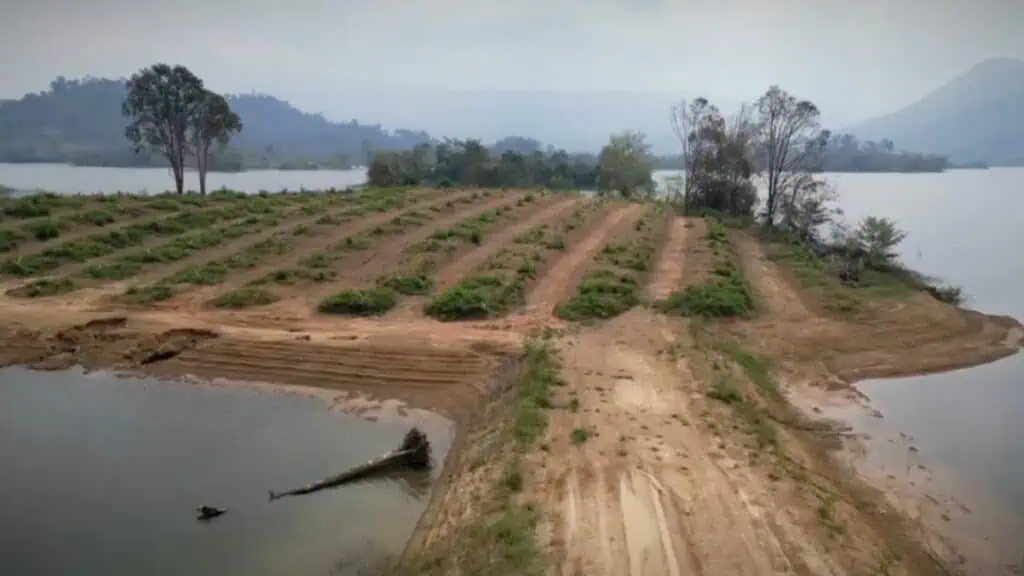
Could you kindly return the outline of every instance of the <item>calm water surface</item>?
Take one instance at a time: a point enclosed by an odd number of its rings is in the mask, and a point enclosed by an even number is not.
[[[30,191],[38,189],[64,194],[84,193],[88,194],[100,192],[159,193],[173,188],[173,180],[168,169],[156,168],[123,168],[79,167],[55,164],[0,164],[0,184],[19,190]],[[361,169],[349,170],[289,171],[264,170],[235,173],[209,173],[207,179],[208,190],[214,190],[224,187],[241,192],[256,193],[262,190],[269,191],[311,189],[342,188],[359,184],[365,181],[366,171]],[[196,172],[186,172],[185,189],[198,189],[198,177]]]
[[[986,528],[1009,562],[1020,562],[1024,532],[1024,418],[1024,356],[1019,354],[992,364],[935,375],[898,379],[864,381],[857,386],[885,416],[882,420],[854,415],[854,425],[877,438],[878,461],[885,460],[886,440],[897,430],[910,435],[923,460],[936,463],[953,478],[937,480],[940,485],[953,486],[974,494],[954,494],[967,501],[976,496],[1000,513]],[[910,266],[965,288],[970,308],[1024,320],[1024,259],[1019,252],[1024,245],[1024,169],[994,169],[986,171],[956,171],[938,175],[885,175],[845,174],[829,176],[841,191],[843,207],[851,221],[870,214],[896,218],[910,234],[902,247],[902,258]]]
[[[0,371],[0,575],[29,576],[80,574],[125,575],[301,575],[352,574],[401,551],[425,505],[431,475],[367,482],[268,503],[267,490],[296,487],[341,471],[396,447],[411,423],[398,420],[371,422],[329,410],[324,400],[292,394],[274,394],[243,388],[115,378],[106,374],[42,373],[13,368]],[[436,460],[442,460],[450,442],[451,428],[442,418],[419,419],[416,423],[428,432]],[[194,509],[202,503],[229,508],[228,514],[206,525],[196,522]]]

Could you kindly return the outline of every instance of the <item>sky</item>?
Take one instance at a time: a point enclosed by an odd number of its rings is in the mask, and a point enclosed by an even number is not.
[[[629,128],[668,132],[667,107],[678,98],[705,95],[726,109],[755,98],[773,84],[818,103],[827,125],[844,126],[907,105],[988,57],[1024,57],[1024,2],[1017,0],[719,0],[700,2],[685,0],[229,0],[0,0],[0,98],[44,89],[56,75],[121,77],[157,61],[184,64],[205,79],[209,88],[224,92],[263,91],[335,120],[350,119],[452,135],[480,132],[582,134]],[[559,91],[555,106],[542,91]]]

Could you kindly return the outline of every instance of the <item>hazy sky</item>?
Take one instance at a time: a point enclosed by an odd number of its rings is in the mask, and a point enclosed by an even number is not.
[[[11,97],[45,88],[54,75],[124,76],[157,60],[186,64],[214,89],[231,92],[263,91],[284,98],[309,111],[322,111],[335,120],[350,118],[432,130],[458,124],[458,111],[431,113],[405,89],[542,89],[623,90],[685,96],[704,94],[728,104],[756,97],[773,83],[818,102],[828,123],[838,126],[904,106],[983,59],[999,56],[1024,58],[1024,0],[633,0],[247,0],[0,0],[0,96]],[[665,117],[663,106],[652,116]]]

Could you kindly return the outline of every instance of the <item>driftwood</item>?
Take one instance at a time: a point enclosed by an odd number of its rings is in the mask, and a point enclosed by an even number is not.
[[[396,449],[390,452],[340,474],[331,476],[303,487],[282,492],[269,491],[269,497],[271,501],[288,496],[307,494],[321,490],[338,486],[343,484],[398,468],[421,470],[430,468],[430,446],[425,434],[416,428],[412,428],[405,436],[400,446]]]

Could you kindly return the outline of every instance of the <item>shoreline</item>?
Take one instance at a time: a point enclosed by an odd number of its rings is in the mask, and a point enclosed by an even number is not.
[[[669,574],[687,567],[693,574],[762,573],[784,567],[797,574],[858,572],[868,565],[889,566],[897,552],[906,574],[929,574],[938,564],[907,515],[835,458],[834,448],[843,431],[824,427],[817,412],[803,413],[784,394],[803,387],[834,399],[857,400],[856,382],[868,375],[903,376],[977,365],[1018,352],[1024,332],[1017,320],[960,309],[919,293],[869,301],[859,316],[839,318],[822,313],[812,297],[745,232],[730,232],[733,254],[760,306],[755,317],[714,322],[668,317],[641,305],[609,321],[573,324],[554,319],[552,309],[572,293],[599,253],[617,234],[615,215],[639,216],[638,209],[623,204],[579,223],[561,250],[551,250],[523,300],[536,299],[535,285],[543,285],[543,308],[480,321],[438,322],[420,314],[351,319],[316,314],[308,301],[309,285],[280,287],[280,304],[236,310],[215,309],[187,298],[146,308],[118,305],[112,297],[119,283],[37,298],[0,297],[0,365],[54,371],[72,366],[207,383],[310,394],[369,418],[389,412],[426,410],[445,418],[454,428],[452,447],[397,569],[415,566],[439,542],[449,542],[447,560],[462,568],[505,562],[495,575],[533,573],[518,564],[484,555],[495,538],[494,522],[504,522],[531,551],[529,560],[564,573]],[[680,219],[656,233],[648,284],[673,286],[706,279],[708,263],[701,260],[699,229]],[[474,213],[449,204],[459,212],[391,237],[375,263],[373,251],[350,258],[339,272],[373,279],[397,268],[411,243]],[[543,394],[536,389],[536,345],[539,335],[557,366],[545,365]],[[325,224],[325,235],[295,241],[306,250],[349,235]],[[483,258],[469,245],[445,264],[464,277],[459,258]],[[482,242],[493,257],[513,242],[500,234]],[[289,255],[285,262],[264,262],[258,273],[297,265]],[[443,573],[443,562],[427,572]]]

